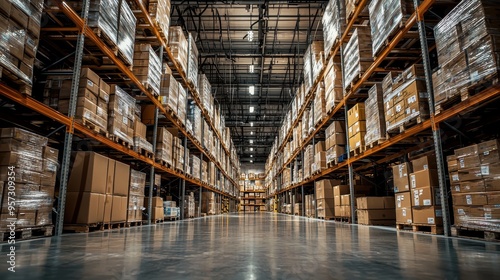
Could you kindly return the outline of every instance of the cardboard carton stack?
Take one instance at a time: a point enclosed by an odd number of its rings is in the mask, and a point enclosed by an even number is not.
[[[309,117],[310,111],[309,109],[305,109],[303,114],[301,123],[302,125],[302,140],[306,139],[310,134],[309,131]]]
[[[151,213],[150,220],[154,222],[157,221],[163,221],[164,219],[163,199],[160,197],[152,197],[152,208]],[[149,210],[149,197],[144,197],[144,207]],[[147,220],[147,217],[145,213],[144,215]]]
[[[202,120],[201,111],[197,104],[193,101],[195,100],[190,100],[188,104],[189,108],[188,109],[187,117],[189,121],[190,121],[192,125],[193,135],[197,140],[201,142],[202,128]]]
[[[169,28],[170,24],[170,17],[171,5],[170,0],[149,0],[148,11],[150,16],[153,20],[158,28],[158,30],[162,35],[164,39],[168,39]]]
[[[131,168],[130,173],[130,186],[128,196],[127,218],[127,222],[133,222],[142,221],[142,212],[144,209],[144,204],[145,196],[144,196],[146,180],[146,174],[142,172],[137,171]]]
[[[440,69],[433,74],[435,107],[439,110],[440,104],[459,95],[463,101],[468,98],[468,91],[470,87],[478,83],[491,80],[498,73],[499,65],[498,59],[500,50],[499,37],[500,26],[496,16],[499,1],[489,0],[463,0],[445,17],[436,25],[434,29],[438,59]]]
[[[344,89],[350,88],[352,83],[356,82],[359,78],[368,68],[372,64],[373,60],[371,54],[371,50],[372,42],[371,44],[370,26],[359,26],[354,30],[353,34],[350,39],[343,52],[344,59],[345,65],[345,71],[344,75],[345,79],[344,84]]]
[[[337,217],[341,217],[350,218],[351,216],[351,197],[349,185],[338,185],[333,187],[334,193],[334,200],[335,214]],[[354,187],[354,202],[356,207],[357,197],[363,197],[369,194],[370,190],[370,186],[363,185],[359,185],[360,182],[356,181]]]
[[[389,38],[400,26],[403,21],[403,19],[413,12],[413,1],[407,0],[375,0],[370,2],[369,6],[369,10],[371,33],[373,40],[373,56],[376,56]]]
[[[315,217],[316,211],[314,196],[315,195],[306,195],[305,198],[305,216],[308,217]]]
[[[187,91],[184,87],[180,86],[179,89],[178,94],[177,111],[177,115],[182,124],[186,124],[186,120],[187,100]]]
[[[8,220],[14,219],[16,229],[20,229],[28,227],[52,225],[52,208],[58,163],[58,150],[52,148],[47,146],[48,138],[17,128],[2,128],[0,131],[0,195],[0,205],[1,209],[0,222],[0,231],[7,231],[10,224]],[[15,199],[15,205],[14,210],[8,208],[12,205],[12,199]]]
[[[363,152],[365,145],[366,125],[365,104],[363,103],[358,103],[348,111],[348,125],[349,147],[351,152],[358,149]]]
[[[119,13],[118,17],[119,19],[117,31],[117,44],[118,50],[121,55],[124,59],[126,63],[130,65],[134,64],[134,48],[135,38],[136,24],[137,20],[133,12],[129,6],[126,1],[120,1]],[[104,12],[109,14],[109,11]]]
[[[202,180],[201,179],[201,174],[200,169],[201,167],[200,158],[194,155],[190,155],[190,161],[191,173],[194,178]]]
[[[383,95],[382,88],[380,84],[376,84],[369,90],[368,94],[368,98],[365,102],[366,127],[365,142],[365,146],[371,146],[378,143],[379,140],[385,140],[386,134],[386,125],[384,111]]]
[[[2,34],[0,41],[0,75],[4,81],[5,79],[2,74],[12,81],[20,85],[20,90],[24,93],[31,95],[31,89],[33,74],[33,67],[37,51],[40,34],[40,24],[44,2],[41,0],[22,1],[4,0],[0,7],[0,34]]]
[[[198,88],[198,57],[199,55],[195,40],[191,33],[189,33],[188,36],[188,44],[189,49],[188,66],[187,75],[186,75],[188,82],[190,82],[196,88]]]
[[[172,152],[173,160],[172,165],[176,168],[180,170],[185,171],[184,168],[184,160],[186,157],[185,152],[186,152],[183,145],[181,139],[175,136],[173,138],[173,145]],[[188,155],[187,159],[189,159],[189,154],[186,155]],[[186,151],[189,153],[189,150]]]
[[[325,109],[326,113],[331,112],[336,105],[341,101],[343,97],[342,74],[341,69],[339,63],[335,63],[332,57],[326,67],[324,78],[325,96]]]
[[[201,172],[202,182],[206,183],[210,182],[208,180],[208,163],[204,160],[202,160],[202,168]]]
[[[395,77],[395,73],[389,73],[384,79],[382,86],[384,90],[384,109],[386,124],[386,130],[389,132],[399,132],[402,126],[412,122],[421,122],[429,117],[428,96],[425,84],[424,70],[422,65],[413,65],[407,69],[401,74]]]
[[[455,217],[455,223],[457,226],[470,228],[485,231],[500,232],[500,161],[499,150],[500,144],[498,140],[492,140],[455,150],[454,157],[448,159],[448,168],[450,172],[451,187],[453,198],[453,209]]]
[[[150,142],[146,140],[147,138],[147,128],[145,124],[141,122],[139,118],[136,117],[134,123],[134,130],[133,128],[134,133],[133,136],[134,150],[139,153],[143,150],[148,152],[153,153],[153,146]]]
[[[323,27],[324,49],[325,56],[328,56],[333,46],[340,38],[345,28],[345,1],[330,0],[327,5],[324,12],[322,20]]]
[[[185,199],[184,210],[185,215],[184,218],[194,218],[195,216],[195,202],[194,193],[190,191],[189,195],[187,195]]]
[[[207,112],[208,116],[212,116],[213,114],[214,100],[212,93],[211,85],[207,78],[205,74],[200,74],[198,77],[198,82],[200,98],[204,107],[203,109]]]
[[[184,73],[187,73],[187,64],[188,46],[188,42],[183,32],[182,27],[178,26],[170,26],[168,37],[169,35],[168,43],[175,60],[179,65],[181,69]]]
[[[333,121],[327,128],[325,131],[325,136],[326,140],[325,144],[326,154],[326,159],[327,163],[338,162],[338,158],[345,153],[346,136],[345,133],[345,122],[341,121]]]
[[[319,141],[315,144],[314,149],[315,151],[314,162],[311,166],[311,171],[313,174],[319,172],[323,171],[326,167],[326,161],[325,142],[323,141]]]
[[[128,194],[129,190],[130,168],[128,165],[122,163],[93,152],[76,152],[74,163],[69,177],[66,201],[65,224],[92,224],[105,223],[124,222],[127,218]],[[87,178],[87,180],[82,180],[82,178]]]
[[[314,147],[313,148],[312,144],[310,144],[306,146],[304,154],[304,178],[307,178],[311,176],[311,168],[312,164],[314,161],[314,155],[313,151]]]
[[[135,112],[136,105],[135,104],[135,99],[118,86],[112,84],[111,89],[109,107],[108,130],[109,134],[120,139],[125,142],[130,144],[131,146],[133,145],[134,127],[136,117]]]
[[[395,202],[393,196],[387,197],[357,197],[357,216],[359,224],[368,225],[394,225],[396,217],[395,210]]]
[[[322,82],[321,81],[317,87],[313,105],[314,107],[314,126],[319,125],[319,124],[326,116],[326,109],[325,92],[324,83]]]
[[[396,224],[402,224],[411,225],[413,222],[412,202],[412,198],[410,190],[410,186],[409,175],[412,171],[411,164],[408,162],[393,166],[393,180],[395,196],[396,212]]]
[[[159,99],[161,103],[165,109],[169,109],[177,114],[178,98],[178,94],[180,86],[179,82],[176,81],[172,74],[171,70],[168,65],[164,65],[164,71],[161,75],[160,90],[160,94]]]
[[[295,203],[293,208],[294,212],[293,214],[295,215],[302,216],[303,216],[302,209],[302,203]]]
[[[409,175],[412,201],[413,224],[422,225],[442,225],[442,215],[440,193],[435,156],[425,156],[411,161],[413,172]]]
[[[156,146],[156,150],[155,159],[158,161],[162,161],[167,163],[173,166],[173,137],[171,132],[167,128],[163,127],[159,127],[157,133]],[[149,139],[153,140],[155,139],[151,139],[151,134]]]
[[[164,212],[164,216],[167,218],[173,219],[174,218],[178,218],[180,214],[179,207],[176,207],[176,201],[172,201],[172,197],[171,196],[167,196],[166,201],[163,202]]]
[[[303,68],[305,91],[308,92],[314,82],[316,78],[319,73],[318,68],[321,70],[323,63],[324,58],[323,53],[324,48],[323,41],[314,41],[309,46],[305,53],[303,58],[304,62],[304,66]]]
[[[133,71],[134,75],[138,78],[140,82],[144,84],[147,88],[151,90],[153,95],[158,96],[160,92],[160,86],[162,69],[162,65],[160,59],[149,44],[136,44],[134,50],[134,64]]]
[[[324,218],[325,220],[331,218],[335,217],[334,206],[334,192],[333,185],[338,184],[338,181],[334,180],[330,180],[324,179],[326,180],[316,181],[315,184],[316,201],[317,209],[317,214],[319,218]]]

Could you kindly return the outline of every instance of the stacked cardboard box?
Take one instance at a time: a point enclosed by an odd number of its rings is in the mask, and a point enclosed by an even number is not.
[[[333,185],[340,183],[335,180],[326,180],[316,181],[315,185],[315,189],[317,210],[317,217],[327,219],[335,217],[334,206],[334,190]]]
[[[202,180],[201,179],[201,174],[200,170],[201,166],[200,158],[194,155],[190,155],[190,161],[191,173],[194,178]]]
[[[351,198],[350,189],[349,185],[338,185],[333,187],[334,193],[334,200],[335,212],[336,216],[341,217],[351,217]],[[370,186],[356,184],[354,187],[354,203],[356,208],[356,202],[358,197],[364,197],[370,193]]]
[[[201,211],[202,213],[206,213],[208,215],[215,215],[216,213],[215,194],[216,193],[207,191],[202,193],[202,198]]]
[[[413,224],[412,203],[412,199],[410,190],[410,186],[409,175],[412,171],[411,164],[408,162],[393,166],[393,180],[395,196],[396,208],[396,220],[397,224]]]
[[[409,174],[412,202],[413,224],[438,225],[442,225],[442,218],[441,203],[437,171],[437,164],[434,156],[425,156],[411,161],[413,172]]]
[[[168,35],[170,22],[170,17],[171,5],[170,0],[149,0],[148,11],[150,16],[153,20],[158,28],[158,29],[165,39],[168,39]]]
[[[156,221],[163,220],[164,218],[163,199],[160,197],[152,197],[152,204],[150,220],[152,221]],[[144,197],[144,207],[149,210],[149,197]],[[147,219],[147,215],[144,215],[146,219]]]
[[[434,28],[438,58],[440,69],[433,74],[435,104],[438,105],[456,96],[462,95],[462,101],[468,97],[468,89],[472,86],[483,81],[488,81],[498,73],[499,65],[499,53],[500,49],[499,40],[499,22],[496,16],[496,10],[498,6],[498,1],[490,0],[463,0],[446,16]]]
[[[208,79],[205,74],[200,74],[198,78],[198,84],[199,88],[200,100],[201,100],[205,110],[207,111],[208,116],[212,116],[213,115],[214,107],[214,99],[212,95],[212,91],[210,81],[209,83]]]
[[[325,142],[323,141],[319,141],[315,144],[314,149],[314,162],[311,166],[311,172],[314,173],[323,171],[326,167],[326,161]]]
[[[194,218],[195,216],[195,199],[194,194],[195,193],[191,192],[186,196],[185,200],[184,209],[184,218]]]
[[[323,65],[324,56],[323,55],[324,46],[323,41],[313,41],[304,54],[304,64],[303,68],[305,91],[308,92],[316,78]]]
[[[142,212],[144,209],[144,201],[145,197],[144,196],[146,180],[146,174],[132,169],[130,171],[130,186],[128,196],[127,218],[127,222],[134,222],[142,220]]]
[[[192,83],[196,89],[198,86],[198,57],[199,55],[195,40],[191,33],[189,33],[188,36],[188,46],[189,50],[188,65],[187,75],[186,75],[188,82]]]
[[[40,34],[40,24],[43,6],[43,1],[39,0],[23,1],[4,0],[0,8],[0,34],[2,34],[0,41],[0,77],[2,76],[2,72],[12,80],[21,85],[21,90],[25,93],[31,95],[31,90],[34,60],[37,51]]]
[[[366,128],[365,141],[365,145],[368,146],[378,143],[379,140],[385,140],[386,134],[386,125],[384,111],[383,95],[382,88],[380,84],[376,84],[369,90],[368,94],[368,98],[365,102]]]
[[[171,165],[173,165],[173,138],[172,134],[168,129],[164,127],[160,127],[158,130],[157,134],[156,145],[156,152],[155,159],[158,161],[162,161],[167,163]],[[150,136],[149,139],[154,141],[155,140],[150,138],[153,136]]]
[[[160,92],[160,86],[162,69],[162,65],[160,59],[149,44],[136,44],[134,50],[134,63],[133,72],[140,82],[144,84],[148,89],[152,90],[152,93],[156,96],[158,96]]]
[[[332,47],[340,38],[345,28],[345,1],[330,0],[327,5],[324,12],[322,20],[323,27],[324,49],[324,53],[328,56]]]
[[[333,57],[327,64],[324,76],[325,96],[325,107],[326,113],[331,112],[336,105],[341,101],[343,97],[342,74],[341,69],[339,63],[335,63]]]
[[[375,0],[370,2],[369,6],[369,10],[371,33],[373,40],[373,56],[375,56],[381,49],[384,44],[394,32],[398,30],[404,18],[413,12],[413,1],[409,0]]]
[[[352,82],[356,82],[359,78],[368,68],[372,64],[373,60],[371,54],[371,50],[372,42],[371,44],[370,26],[359,26],[354,30],[353,34],[350,39],[343,52],[343,54],[345,65],[345,71],[344,75],[345,79],[344,84],[344,89],[350,88]]]
[[[319,125],[319,124],[326,116],[326,106],[324,82],[320,82],[318,86],[317,87],[313,105],[314,109],[314,126]]]
[[[76,152],[75,158],[68,182],[68,190],[66,201],[65,224],[88,224],[118,222],[124,222],[127,218],[128,194],[129,190],[130,168],[128,165],[122,163],[93,152]],[[88,179],[82,181],[82,178]]]
[[[159,99],[161,103],[165,109],[169,109],[175,113],[177,113],[178,102],[179,88],[181,87],[179,82],[176,81],[171,72],[170,68],[166,65],[164,67],[165,71],[161,76],[160,91],[160,95]]]
[[[173,145],[172,152],[173,160],[172,165],[176,168],[180,170],[185,171],[184,168],[184,160],[186,157],[185,152],[189,153],[189,150],[185,150],[181,140],[178,137],[174,136],[173,139]],[[174,134],[177,135],[177,133]],[[186,158],[189,159],[189,157]]]
[[[283,187],[287,187],[291,185],[291,173],[290,168],[285,168],[282,173],[282,183]]]
[[[75,116],[75,120],[83,123],[89,126],[94,126],[97,131],[103,132],[107,131],[108,117],[108,106],[110,90],[110,86],[101,79],[98,75],[88,68],[82,68],[80,77]],[[69,110],[69,101],[71,92],[72,80],[66,77],[54,76],[49,76],[44,91],[44,103],[64,114],[68,114]]]
[[[200,109],[194,100],[190,100],[188,104],[189,108],[188,109],[187,117],[190,122],[191,122],[192,126],[193,134],[196,139],[201,142],[202,130],[202,120],[201,111]]]
[[[304,178],[306,178],[310,177],[311,173],[311,166],[314,161],[314,158],[313,147],[311,143],[310,145],[306,146],[304,154]]]
[[[293,214],[295,215],[302,216],[303,216],[302,209],[302,203],[295,203],[293,208],[294,212]]]
[[[414,121],[419,122],[429,117],[428,100],[428,96],[425,84],[423,65],[413,65],[401,74],[395,77],[395,73],[389,73],[384,79],[382,87],[385,88],[384,93],[384,109],[386,124],[386,129],[388,132],[399,131],[401,126]]]
[[[108,130],[109,134],[120,139],[125,142],[129,143],[131,146],[133,143],[134,130],[135,118],[136,120],[135,111],[136,106],[135,103],[135,99],[119,87],[115,85],[112,85],[111,88],[109,107]]]
[[[7,219],[14,219],[16,229],[21,229],[27,227],[50,225],[52,224],[52,208],[58,163],[58,150],[52,148],[47,146],[48,138],[17,128],[2,128],[0,131],[0,206],[1,210],[0,223],[0,231],[7,231],[10,223]],[[14,210],[8,208],[12,205],[12,201],[15,201],[15,205]]]
[[[306,217],[315,217],[316,211],[314,196],[315,195],[306,195],[305,198],[305,212]]]
[[[167,196],[166,201],[163,202],[164,214],[165,217],[170,218],[175,218],[179,217],[180,214],[179,207],[176,207],[176,201],[172,201],[172,197],[171,196]]]
[[[181,68],[184,73],[187,73],[187,64],[188,46],[188,42],[183,32],[182,27],[178,26],[170,26],[168,37],[169,35],[168,43],[174,58]]]
[[[479,230],[500,232],[500,163],[499,149],[500,145],[498,140],[491,140],[475,145],[468,146],[454,151],[454,157],[448,159],[448,168],[450,172],[451,187],[453,198],[453,207],[456,225]]]
[[[209,182],[208,179],[208,163],[204,160],[202,160],[202,168],[201,172],[202,182],[208,183]]]
[[[151,153],[153,153],[153,145],[149,142],[146,140],[147,136],[147,128],[145,124],[141,122],[139,118],[136,118],[134,122],[134,127],[133,131],[134,131],[133,137],[134,149],[137,152],[141,152],[141,150],[147,151]]]
[[[395,202],[393,197],[358,197],[357,200],[357,216],[359,224],[368,225],[394,225],[396,217],[395,210]]]
[[[134,48],[135,38],[136,24],[137,20],[133,12],[129,6],[126,1],[119,1],[119,9],[117,35],[117,46],[120,53],[124,59],[126,63],[132,65],[134,62]],[[109,11],[104,12],[109,14]]]
[[[177,111],[177,115],[180,121],[181,121],[184,125],[186,120],[187,100],[187,91],[184,87],[180,86],[179,89],[178,94]]]
[[[348,128],[349,144],[350,152],[357,149],[364,150],[365,144],[366,125],[365,104],[363,103],[358,103],[348,111]]]
[[[325,135],[326,139],[325,144],[325,149],[327,150],[326,155],[326,159],[327,163],[333,162],[337,162],[339,157],[345,153],[346,136],[345,133],[345,122],[341,121],[333,121],[327,128],[325,131]]]

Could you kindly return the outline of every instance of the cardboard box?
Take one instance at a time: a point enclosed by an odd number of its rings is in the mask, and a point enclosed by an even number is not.
[[[396,217],[396,219],[397,223],[404,224],[410,224],[413,222],[412,209],[412,202],[411,193],[409,192],[401,192],[403,193],[399,193],[395,194]]]
[[[115,164],[115,170],[113,193],[114,195],[125,196],[129,195],[128,194],[129,187],[130,171],[130,166],[126,164],[116,161]]]
[[[453,205],[456,206],[464,205],[473,206],[480,206],[488,204],[488,198],[487,193],[483,192],[484,193],[475,193],[457,194],[453,194]]]
[[[478,154],[478,145],[474,144],[476,145],[473,145],[458,149],[455,150],[455,155],[457,158],[458,159],[462,157],[473,156],[477,156]]]
[[[349,138],[349,146],[351,151],[357,148],[363,147],[365,146],[365,142],[364,141],[366,132],[360,132]]]
[[[333,188],[333,184],[337,184],[339,182],[336,180],[330,180],[324,179],[326,180],[317,181],[315,184],[316,198],[319,199],[328,198],[332,198],[334,197]]]
[[[432,206],[441,205],[440,192],[439,188],[437,187],[432,187],[426,186],[428,187],[422,187],[416,188],[411,190],[411,195],[413,199],[413,201],[412,205],[415,206]]]
[[[487,220],[496,220],[500,219],[500,207],[497,205],[487,205],[483,208],[484,212],[484,218]]]
[[[481,164],[480,158],[479,155],[472,155],[474,156],[469,156],[458,158],[457,161],[458,166],[459,170],[461,169],[476,168],[480,166]]]
[[[499,140],[500,139],[493,139],[495,140],[491,140],[480,143],[477,145],[478,149],[478,153],[481,155],[482,154],[486,154],[490,152],[499,150],[500,145]]]
[[[350,201],[350,196],[351,198],[350,194],[344,194],[346,195],[341,195],[341,206],[347,206],[351,204]]]
[[[335,206],[339,206],[343,205],[341,203],[341,195],[335,195],[334,198],[334,204]]]
[[[500,191],[500,180],[487,178],[488,179],[484,179],[485,190],[486,192],[495,191]]]
[[[385,203],[386,197],[358,197],[357,200],[357,209],[385,209]],[[394,198],[390,197],[392,202],[394,203]]]
[[[366,120],[365,113],[365,104],[363,103],[357,103],[356,105],[351,108],[348,112],[348,127],[351,127],[354,123],[358,121],[362,121]]]
[[[427,155],[429,156],[424,156],[411,161],[412,166],[413,168],[413,172],[416,172],[424,170],[433,169],[437,169],[437,166],[436,159],[435,155]]]
[[[164,211],[163,207],[154,207],[152,212],[151,219],[152,220],[162,220],[164,217]]]
[[[500,205],[500,192],[489,192],[491,193],[487,193],[487,197],[488,203],[486,204],[493,205]]]
[[[393,171],[394,189],[395,193],[408,191],[410,190],[409,185],[410,187],[409,180],[409,175],[411,172],[411,167],[410,163],[402,163],[402,164],[394,166],[393,167]]]
[[[349,185],[338,185],[333,187],[333,192],[334,196],[340,196],[345,194],[349,194],[350,193],[350,189]]]
[[[336,145],[345,145],[346,143],[346,137],[345,133],[337,133],[330,135],[328,138],[330,142],[330,146],[332,147]]]
[[[325,152],[325,142],[323,141],[319,141],[315,144],[315,148],[314,153],[317,154],[321,152]]]
[[[106,184],[106,189],[105,193],[108,194],[112,195],[113,193],[114,186],[115,170],[116,161],[112,159],[108,159],[107,171]]]
[[[426,169],[428,170],[423,170],[415,172],[410,174],[410,184],[411,188],[418,188],[428,186],[439,186],[437,170],[433,169]]]
[[[457,157],[454,155],[449,155],[451,156],[447,156],[447,159],[448,169],[450,172],[459,170],[458,169],[458,164]]]
[[[484,192],[485,190],[485,181],[483,180],[479,180],[475,181],[469,181],[456,184],[451,187],[452,192],[455,193],[459,193],[480,192]]]
[[[66,202],[64,220],[64,224],[84,224],[97,223],[102,222],[104,212],[105,200],[105,194],[100,194],[88,192],[68,192],[66,198]]]
[[[458,176],[458,181],[460,182],[473,181],[483,179],[483,174],[486,170],[486,168],[483,168],[483,166],[480,167],[464,169],[459,169],[458,173],[457,174],[453,174],[452,182],[455,182],[456,176]],[[488,169],[487,167],[489,174],[489,166]]]
[[[100,220],[105,223],[108,223],[112,221],[111,219],[113,206],[113,195],[111,194],[106,194],[104,198],[104,210],[101,214],[101,216]]]
[[[158,207],[163,207],[163,201],[161,197],[152,197],[152,206],[153,208]],[[149,197],[145,197],[144,200],[144,207],[147,208],[148,208],[149,204]]]
[[[442,217],[442,212],[441,207],[435,206],[426,206],[424,207],[413,208],[412,210],[413,214],[413,223],[415,224],[434,225],[441,225],[443,224]]]
[[[479,154],[480,163],[483,164],[488,164],[500,162],[500,154],[499,150],[495,150],[493,151],[489,151],[482,153]]]
[[[120,196],[114,195],[113,198],[111,214],[111,221],[113,222],[117,222],[126,221],[127,217],[127,212],[128,200],[126,196]]]
[[[43,157],[44,159],[48,159],[54,161],[54,162],[58,162],[58,155],[59,151],[57,149],[49,147],[50,146],[43,146],[43,150],[42,148],[43,153]]]
[[[146,139],[147,127],[146,125],[141,122],[137,117],[134,122],[134,136],[138,136],[143,138]]]
[[[351,217],[351,206],[340,206],[341,208],[341,212],[340,217]]]
[[[90,192],[104,194],[106,193],[106,184],[108,165],[108,158],[93,152],[77,152],[75,158],[72,170],[69,177],[68,186],[68,192]]]
[[[373,221],[380,220],[395,220],[396,218],[396,214],[394,209],[363,209],[361,210],[357,210],[358,223],[368,225],[373,223]]]

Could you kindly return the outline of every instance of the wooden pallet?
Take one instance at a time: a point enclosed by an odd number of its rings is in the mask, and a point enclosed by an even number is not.
[[[344,217],[336,216],[335,215],[334,220],[338,222],[351,223],[351,217]]]
[[[385,138],[381,138],[368,144],[365,144],[364,151],[366,151],[374,148],[375,147],[380,145],[386,141],[388,140],[384,137]]]
[[[388,128],[386,134],[387,138],[389,138],[395,134],[400,134],[404,132],[409,128],[421,123],[426,120],[430,117],[426,114],[421,114],[417,116],[416,117],[406,121],[397,126],[391,127],[389,130]]]
[[[457,95],[455,95],[452,97],[448,98],[435,106],[435,114],[437,115],[455,105],[461,102],[461,97],[457,92]]]
[[[44,237],[48,237],[53,235],[53,231],[54,225],[46,225],[44,226],[38,226],[23,228],[15,229],[14,234],[16,241],[20,240],[24,240],[37,238]],[[9,237],[11,237],[11,231],[7,229],[3,229],[5,230],[0,231],[1,238],[0,242],[5,242],[9,241]]]
[[[166,217],[163,219],[171,221],[175,221],[179,219],[179,217]]]
[[[364,146],[360,146],[358,147],[357,147],[350,151],[351,155],[357,156],[358,155],[359,155],[364,152]]]
[[[393,226],[395,225],[395,221],[393,220],[369,220],[369,222],[367,223],[362,223],[358,222],[358,224],[362,225],[366,225],[383,226]]]
[[[158,219],[154,220],[155,225],[156,224],[165,222],[164,221],[164,219]]]
[[[332,216],[319,217],[319,216],[316,218],[323,220],[333,220],[336,218]]]
[[[410,224],[412,225],[404,224],[396,224],[396,228],[399,230],[408,231],[438,235],[444,234],[444,230],[442,225],[438,225],[420,224]]]
[[[128,221],[125,225],[125,227],[130,227],[141,226],[143,225],[143,221],[141,220],[137,220],[139,221]]]
[[[120,137],[116,135],[110,134],[108,135],[108,139],[109,139],[129,149],[133,149],[133,145]]]
[[[95,124],[89,120],[85,118],[81,118],[83,119],[76,119],[75,121],[90,129],[96,133],[97,134],[103,135],[109,138],[109,136],[108,131],[99,126]]]
[[[108,34],[99,27],[91,27],[92,31],[109,47],[116,57],[117,55],[118,57],[118,50],[116,42],[112,42],[114,41],[108,36]]]
[[[141,81],[144,87],[152,94],[156,97],[159,96],[159,92],[156,91],[151,84],[147,81]]]
[[[411,224],[397,223],[396,224],[396,229],[402,231],[412,231],[413,229]]]
[[[485,230],[466,227],[456,226],[452,226],[451,229],[451,235],[455,237],[461,237],[480,240],[487,241],[493,241],[500,242],[500,232],[489,231],[485,231]]]
[[[119,221],[121,222],[117,222],[103,223],[102,226],[102,230],[105,230],[118,229],[126,227],[126,222],[124,221]]]
[[[0,66],[0,77],[3,81],[7,81],[10,87],[14,88],[16,90],[22,94],[24,94],[30,96],[32,95],[32,85],[27,84],[26,82],[22,80],[14,73],[13,73],[6,68]]]
[[[64,231],[68,232],[83,233],[87,233],[97,231],[101,231],[103,226],[102,223],[93,223],[91,224],[65,224],[63,228]]]
[[[142,155],[151,159],[153,158],[154,154],[153,152],[149,151],[137,146],[134,146],[134,151],[135,151],[141,155]]]

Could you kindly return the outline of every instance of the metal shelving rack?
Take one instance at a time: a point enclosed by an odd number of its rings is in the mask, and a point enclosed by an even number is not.
[[[448,205],[448,194],[446,190],[446,173],[439,131],[439,125],[455,116],[474,110],[480,105],[495,98],[500,96],[500,85],[494,85],[475,95],[436,115],[434,111],[431,70],[427,40],[424,23],[424,14],[435,4],[436,0],[414,0],[415,11],[404,23],[398,31],[381,51],[374,61],[349,91],[345,92],[344,97],[292,154],[291,156],[272,177],[271,184],[275,179],[279,185],[276,193],[270,193],[268,197],[281,197],[288,192],[312,183],[321,178],[327,178],[326,176],[341,172],[349,174],[350,193],[354,193],[353,178],[353,173],[371,168],[376,164],[393,161],[411,152],[420,150],[427,147],[433,146],[435,150],[438,166],[439,184],[443,214],[444,235],[450,235],[450,217]],[[403,132],[390,138],[384,142],[357,155],[351,156],[349,152],[350,147],[346,146],[348,158],[344,161],[317,174],[284,188],[281,187],[281,174],[297,157],[311,141],[313,141],[322,128],[325,128],[331,119],[337,116],[347,119],[347,112],[348,106],[354,100],[366,99],[366,96],[356,94],[371,78],[374,73],[387,71],[378,67],[383,62],[416,24],[418,29],[418,38],[420,42],[422,51],[422,62],[425,68],[425,78],[429,96],[430,118],[407,129]],[[317,78],[306,95],[305,100],[295,120],[273,156],[266,172],[266,177],[270,173],[278,157],[292,136],[293,129],[299,122],[306,108],[310,106],[319,83],[324,77],[327,63],[325,63]],[[340,40],[334,44],[331,51],[326,57],[325,61],[332,59],[342,52],[342,48],[352,31],[354,25],[360,20],[359,16],[367,4],[368,0],[361,0],[357,6],[352,17],[347,24]],[[430,130],[432,132],[431,141],[419,143],[411,147],[405,147],[389,155],[384,154],[389,148],[393,148],[400,143],[425,132]],[[354,163],[359,163],[364,159],[368,159],[374,156],[382,157],[373,162],[354,167]],[[351,221],[356,221],[355,212],[351,208]],[[354,197],[351,195],[351,207],[354,207]],[[347,138],[347,146],[349,142]]]
[[[187,174],[157,163],[154,159],[147,157],[109,139],[103,135],[98,134],[91,129],[75,121],[74,116],[76,108],[76,99],[84,49],[89,40],[103,55],[108,57],[119,71],[128,79],[130,84],[142,94],[141,98],[155,105],[154,139],[156,139],[156,134],[159,112],[178,129],[183,136],[184,147],[188,148],[188,139],[191,147],[200,153],[201,161],[205,158],[216,164],[216,175],[222,174],[221,184],[225,185],[226,180],[230,182],[236,195],[238,184],[222,167],[221,163],[204,148],[201,143],[190,134],[176,115],[166,110],[159,101],[139,80],[126,65],[104,42],[96,33],[86,26],[86,20],[88,16],[89,0],[83,2],[82,16],[78,15],[66,2],[57,0],[58,9],[48,11],[52,13],[64,14],[75,26],[71,27],[66,26],[41,28],[45,32],[57,32],[61,34],[76,34],[77,38],[75,53],[74,71],[72,77],[71,97],[69,114],[65,115],[30,97],[0,82],[0,94],[24,107],[66,127],[64,145],[62,152],[63,158],[60,170],[61,173],[55,235],[62,235],[67,182],[70,169],[70,158],[73,139],[74,135],[94,140],[112,150],[128,157],[133,161],[140,162],[150,167],[150,187],[149,198],[151,203],[155,169],[180,179],[184,190],[186,183],[200,188],[200,201],[201,199],[201,190],[205,189],[216,193],[231,200],[236,202],[236,196],[222,191]],[[203,108],[202,104],[194,87],[188,82],[185,74],[175,60],[165,38],[160,34],[141,0],[135,0],[130,2],[140,8],[140,13],[134,13],[147,21],[147,27],[156,37],[156,42],[160,47],[160,60],[166,55],[168,63],[172,66],[172,71],[178,74],[182,85],[188,89],[196,103],[202,110],[202,115],[213,130],[220,143],[225,154],[229,159],[233,174],[237,172],[238,165],[231,160],[231,152],[224,142],[222,136],[216,128],[207,112]],[[181,216],[184,211],[183,200],[181,200]],[[147,209],[149,215],[152,209]],[[67,40],[72,40],[69,35]],[[156,141],[152,141],[154,146]]]

